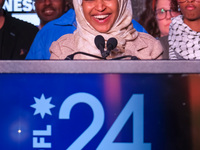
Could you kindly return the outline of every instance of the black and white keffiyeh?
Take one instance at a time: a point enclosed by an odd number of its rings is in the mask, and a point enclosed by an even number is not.
[[[200,32],[193,31],[192,29],[183,22],[183,17],[184,16],[180,15],[172,19],[172,23],[170,25],[168,41],[169,39],[169,58],[172,59],[185,59],[189,60],[196,59],[200,59]]]

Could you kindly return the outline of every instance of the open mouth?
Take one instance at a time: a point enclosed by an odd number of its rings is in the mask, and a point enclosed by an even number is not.
[[[54,12],[54,10],[52,9],[45,9],[44,12],[45,15],[52,15]]]
[[[97,15],[95,16],[94,17],[94,18],[100,21],[102,21],[108,18],[109,15]]]

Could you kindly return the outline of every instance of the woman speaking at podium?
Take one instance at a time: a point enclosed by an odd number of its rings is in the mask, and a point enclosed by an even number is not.
[[[72,34],[67,34],[58,39],[57,41],[53,42],[50,48],[51,58],[49,59],[113,59],[122,58],[129,59],[128,56],[132,59],[161,59],[163,51],[160,43],[155,39],[151,36],[147,34],[138,32],[133,28],[132,19],[132,15],[131,0],[73,0],[76,15],[77,25],[77,30]]]

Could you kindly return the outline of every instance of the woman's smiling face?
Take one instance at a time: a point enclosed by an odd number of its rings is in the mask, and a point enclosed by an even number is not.
[[[83,0],[82,5],[84,15],[87,21],[93,28],[99,32],[104,33],[108,32],[112,27],[116,20],[118,16],[119,11],[119,7],[118,0]]]

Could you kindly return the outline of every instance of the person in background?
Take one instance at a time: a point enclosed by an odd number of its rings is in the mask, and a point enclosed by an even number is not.
[[[169,58],[172,59],[182,59],[191,60],[200,59],[200,0],[172,0],[173,2],[172,4],[177,7],[180,7],[180,9],[182,13],[183,14],[172,19],[172,24],[171,22],[170,29],[168,38],[169,46]]]
[[[70,34],[74,32],[75,31],[77,26],[76,22],[76,18],[75,13],[73,9],[71,9],[68,11],[63,15],[59,18],[52,21],[46,24],[37,34],[32,45],[31,46],[30,50],[26,58],[28,60],[46,60],[50,59],[50,54],[49,49],[52,43],[52,42],[57,40],[62,36],[66,34]],[[146,31],[137,21],[133,20],[132,21],[133,25],[136,30],[140,32],[144,32],[147,33]],[[69,2],[67,6],[72,8],[72,2]]]
[[[53,42],[50,48],[51,55],[50,59],[65,59],[69,55],[73,54],[76,52],[83,52],[91,54],[96,56],[101,57],[102,53],[100,51],[96,46],[94,42],[95,37],[98,35],[102,35],[106,42],[112,37],[116,38],[118,42],[118,46],[111,51],[107,58],[110,59],[127,55],[135,56],[140,59],[158,59],[162,58],[162,48],[159,41],[158,41],[151,36],[144,33],[138,32],[133,28],[132,19],[132,15],[131,0],[111,0],[107,1],[103,0],[95,0],[91,1],[85,0],[74,0],[73,2],[75,10],[77,23],[77,30],[72,34],[67,34],[58,39],[57,41]],[[95,59],[89,56],[79,54],[74,57],[76,59]]]
[[[28,54],[26,58],[28,60],[46,60],[50,59],[50,54],[49,49],[53,41],[55,41],[65,34],[72,33],[76,30],[76,26],[75,13],[73,9],[73,5],[71,0],[64,0],[68,2],[66,8],[68,8],[70,9],[59,18],[53,20],[46,24],[37,34],[32,44]]]
[[[172,5],[172,1],[170,0],[146,0],[146,9],[142,14],[139,21],[144,27],[147,31],[147,32],[156,38],[160,41],[163,47],[164,50],[166,46],[167,44],[168,46],[168,42],[166,38],[161,38],[167,36],[169,33],[169,26],[171,22],[171,18],[180,15],[180,11],[178,10],[178,6],[174,5]],[[169,59],[169,52],[166,50],[165,49],[163,55],[163,59]]]
[[[177,6],[171,6],[171,0],[146,0],[146,7],[145,11],[141,14],[139,21],[139,22],[147,31],[150,34],[156,38],[162,37],[168,35],[169,31],[169,26],[171,22],[171,18],[180,15],[180,13]]]
[[[71,5],[69,4],[71,4],[71,0],[35,0],[35,9],[38,16],[40,20],[39,29],[40,29],[46,24],[51,21],[60,17],[66,12],[70,9]]]
[[[38,31],[38,28],[31,24],[15,18],[11,17],[11,14],[9,14],[2,8],[4,4],[5,0],[0,0],[0,59],[5,60],[12,60],[25,59],[25,58],[34,39]]]

